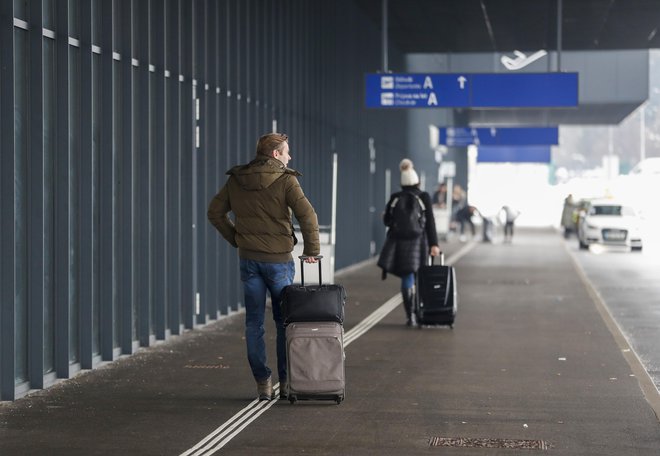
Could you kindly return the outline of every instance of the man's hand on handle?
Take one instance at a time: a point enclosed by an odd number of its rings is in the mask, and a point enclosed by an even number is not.
[[[430,251],[430,255],[434,257],[440,255],[441,252],[439,246],[435,245],[431,247]]]
[[[298,258],[300,258],[306,263],[317,263],[322,257],[321,255],[315,256],[311,256],[303,255]]]

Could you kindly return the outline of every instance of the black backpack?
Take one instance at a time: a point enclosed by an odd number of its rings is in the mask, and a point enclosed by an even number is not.
[[[413,239],[422,235],[424,231],[426,222],[425,211],[425,205],[417,195],[411,192],[403,191],[393,198],[389,205],[390,219],[390,232],[395,238],[402,239]]]

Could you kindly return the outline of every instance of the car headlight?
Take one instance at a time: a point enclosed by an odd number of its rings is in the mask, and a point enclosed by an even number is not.
[[[593,230],[597,230],[598,228],[598,226],[590,225],[588,224],[586,225],[587,229]]]

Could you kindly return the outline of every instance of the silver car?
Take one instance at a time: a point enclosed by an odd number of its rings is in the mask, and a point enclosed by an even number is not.
[[[592,244],[600,244],[612,246],[626,246],[635,251],[641,251],[643,246],[641,234],[641,221],[632,207],[612,200],[591,200],[586,209],[584,217],[580,218],[578,229],[578,240],[580,249],[586,249]]]

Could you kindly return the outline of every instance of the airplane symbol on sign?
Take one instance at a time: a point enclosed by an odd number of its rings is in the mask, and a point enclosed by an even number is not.
[[[547,52],[544,50],[540,50],[529,56],[524,53],[517,50],[512,51],[517,58],[512,58],[506,55],[501,57],[501,63],[509,70],[515,71],[523,68],[527,66],[533,62],[547,55]]]

